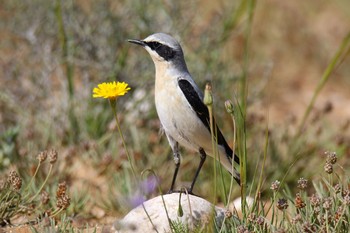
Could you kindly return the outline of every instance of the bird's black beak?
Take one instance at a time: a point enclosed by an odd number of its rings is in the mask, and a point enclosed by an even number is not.
[[[127,41],[131,43],[132,43],[143,46],[144,48],[146,45],[147,44],[143,41],[142,40],[128,39]]]

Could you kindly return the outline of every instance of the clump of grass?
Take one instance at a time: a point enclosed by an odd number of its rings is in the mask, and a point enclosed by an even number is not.
[[[37,157],[38,163],[35,171],[29,182],[24,187],[23,179],[17,172],[13,170],[8,173],[5,179],[1,180],[0,185],[0,224],[2,226],[11,224],[12,220],[21,215],[31,215],[34,213],[41,215],[45,215],[49,217],[54,217],[61,213],[62,211],[67,209],[70,204],[70,198],[67,191],[67,186],[65,182],[59,184],[56,194],[56,206],[50,205],[50,200],[52,199],[49,193],[44,189],[47,184],[49,179],[51,176],[53,167],[56,163],[58,154],[57,151],[52,149],[52,150],[40,152]],[[49,170],[44,180],[40,183],[38,183],[38,173],[41,168],[48,164],[49,166]],[[34,223],[38,221],[35,219]]]
[[[290,227],[297,232],[346,232],[350,225],[349,221],[350,219],[350,201],[349,179],[333,172],[333,166],[336,165],[337,158],[335,152],[326,152],[327,157],[326,160],[325,172],[328,175],[319,182],[313,182],[314,190],[310,191],[309,196],[306,190],[307,186],[305,179],[300,179],[298,182],[298,187],[300,190],[295,196],[294,202],[292,202],[293,206],[290,211],[291,223]],[[334,185],[333,176],[337,177],[338,182]]]
[[[80,230],[76,228],[72,222],[69,217],[65,216],[67,215],[63,213],[59,219],[50,218],[46,218],[46,220],[42,222],[37,226],[33,227],[32,225],[31,227],[31,231],[35,233],[44,232],[80,232]],[[84,228],[84,232],[97,232],[97,228],[95,227],[91,227],[87,226]]]
[[[0,170],[10,166],[11,162],[14,162],[9,159],[15,156],[11,156],[15,153],[16,145],[16,139],[18,135],[19,131],[19,127],[11,127],[5,131],[0,134]]]
[[[226,224],[231,226],[231,228],[224,228],[226,232],[321,232],[347,232],[350,226],[350,201],[349,178],[343,175],[337,174],[334,171],[330,172],[329,167],[336,166],[337,157],[335,152],[326,152],[327,157],[325,162],[328,166],[324,171],[326,176],[319,181],[312,181],[313,187],[309,187],[309,181],[302,177],[296,181],[298,191],[292,196],[288,187],[282,188],[283,183],[279,181],[272,182],[270,189],[272,190],[270,202],[259,200],[257,207],[246,211],[249,213],[246,218],[242,218],[239,226],[231,224],[229,220]],[[337,182],[334,184],[333,176],[337,178]]]

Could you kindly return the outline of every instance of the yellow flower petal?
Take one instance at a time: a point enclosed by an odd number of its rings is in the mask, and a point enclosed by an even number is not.
[[[124,82],[117,82],[113,81],[115,82],[106,82],[99,84],[98,85],[98,86],[93,89],[93,98],[102,98],[115,99],[119,96],[123,96],[132,88],[128,87],[128,84]]]

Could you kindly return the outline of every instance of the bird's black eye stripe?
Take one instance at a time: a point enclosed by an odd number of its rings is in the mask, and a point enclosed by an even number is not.
[[[175,56],[175,52],[176,53],[174,49],[166,45],[162,44],[158,42],[146,42],[147,46],[148,46],[153,50],[155,51],[162,57],[167,61],[168,61]]]
[[[161,48],[162,44],[158,42],[146,42],[146,44],[153,50],[157,50],[160,46]]]

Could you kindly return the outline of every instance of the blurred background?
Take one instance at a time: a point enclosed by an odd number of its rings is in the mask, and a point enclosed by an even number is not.
[[[72,196],[72,205],[68,208],[69,213],[103,221],[109,216],[122,216],[131,209],[130,196],[136,189],[132,185],[130,167],[107,100],[92,99],[92,88],[105,81],[125,81],[133,88],[129,93],[118,99],[118,114],[122,129],[138,173],[146,169],[152,169],[160,179],[161,190],[165,192],[169,189],[174,167],[172,155],[165,136],[159,134],[160,125],[155,110],[153,95],[155,69],[149,55],[143,50],[126,42],[127,39],[142,39],[155,32],[169,33],[181,42],[189,70],[200,88],[204,89],[206,81],[211,81],[213,88],[215,111],[218,123],[231,146],[233,139],[233,126],[231,117],[225,112],[224,101],[229,99],[234,103],[241,101],[240,84],[242,77],[246,78],[248,87],[246,124],[247,130],[248,186],[253,189],[256,185],[254,181],[255,171],[261,169],[268,126],[269,140],[266,163],[264,169],[262,197],[268,193],[271,181],[285,179],[286,188],[294,189],[298,178],[303,177],[314,180],[321,179],[324,163],[324,151],[336,151],[339,157],[338,173],[349,174],[350,159],[350,57],[343,57],[341,64],[337,66],[317,99],[300,135],[295,138],[301,120],[323,74],[350,29],[350,2],[346,0],[290,1],[269,0],[257,1],[252,13],[253,20],[250,26],[248,1],[200,1],[136,0],[120,1],[102,0],[98,1],[82,0],[71,1],[21,0],[4,0],[0,7],[0,173],[2,177],[10,170],[17,169],[25,181],[29,180],[37,165],[36,156],[41,151],[52,148],[59,152],[58,164],[54,169],[54,176],[50,179],[47,191],[52,193],[57,182],[66,181]],[[195,152],[182,150],[182,163],[177,186],[186,185],[191,181],[200,158]],[[208,158],[193,192],[203,197],[211,197],[213,184],[213,160]],[[223,201],[225,192],[220,184],[217,202]],[[239,186],[234,186],[234,198],[239,196]],[[229,174],[224,173],[224,181],[230,182]],[[156,189],[148,195],[158,195],[160,191]],[[39,176],[44,180],[46,170]]]

